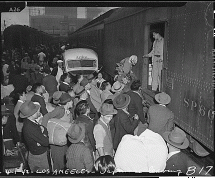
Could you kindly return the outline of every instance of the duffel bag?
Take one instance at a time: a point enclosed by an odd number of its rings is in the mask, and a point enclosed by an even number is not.
[[[50,144],[62,146],[67,144],[67,132],[70,127],[72,123],[70,123],[63,121],[60,119],[53,118],[49,120],[47,124],[47,128],[49,136],[49,142]]]

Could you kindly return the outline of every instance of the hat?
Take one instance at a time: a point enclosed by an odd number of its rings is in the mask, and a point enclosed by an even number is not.
[[[89,83],[88,79],[84,77],[82,81],[81,80],[80,85],[84,87]]]
[[[57,64],[58,63],[64,62],[61,60],[57,60]]]
[[[66,93],[62,93],[62,95],[60,97],[60,104],[61,104],[65,105],[66,103],[71,101],[72,99],[72,98],[69,94],[65,92]]]
[[[5,105],[1,105],[1,112],[2,116],[6,115],[10,115],[13,114],[9,112],[9,108],[8,110]]]
[[[194,141],[192,147],[193,151],[199,156],[204,157],[210,154],[207,150],[196,141]]]
[[[181,149],[185,149],[189,146],[189,142],[184,131],[177,127],[175,127],[174,130],[173,130],[170,132],[164,132],[163,134],[163,138],[171,145],[177,148]]]
[[[87,79],[90,81],[94,79],[96,77],[92,74],[91,74],[87,76]]]
[[[53,99],[53,103],[56,104],[60,103],[60,99],[61,95],[65,92],[61,91],[57,91],[55,92],[54,92],[52,97]]]
[[[130,96],[126,94],[120,94],[114,98],[113,101],[113,106],[114,104],[115,108],[120,109],[126,108],[129,104],[131,99],[130,100]]]
[[[39,109],[40,107],[41,106],[34,103],[31,101],[26,101],[21,105],[20,110],[20,116],[21,118],[25,118],[31,116],[37,112]]]
[[[171,99],[169,95],[164,92],[160,93],[159,93],[155,95],[155,100],[159,103],[163,104],[167,104],[170,103]]]
[[[125,85],[122,83],[118,81],[116,81],[113,85],[111,89],[113,92],[119,92],[123,89]]]
[[[104,103],[103,103],[100,109],[100,112],[103,116],[108,115],[112,115],[117,114],[117,110],[115,110],[112,104]]]
[[[68,130],[67,135],[68,133],[68,138],[71,143],[77,143],[79,142],[84,138],[85,134],[85,127],[84,123],[80,123],[76,124],[72,124],[70,128]]]

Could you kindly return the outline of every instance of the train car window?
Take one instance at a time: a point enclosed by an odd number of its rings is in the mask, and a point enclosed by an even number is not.
[[[156,60],[158,59],[154,60],[156,59],[152,57],[150,57],[148,61],[148,84],[147,88],[150,90],[156,90],[152,87],[153,83],[152,82],[156,83],[153,85],[158,85],[157,90],[157,91],[161,91],[163,79],[162,81],[162,68],[160,72],[159,68],[156,72],[154,71],[158,68],[157,67],[157,63],[154,64],[154,61],[158,61]],[[164,34],[165,30],[165,22],[161,22],[163,23],[159,23],[151,24],[150,27],[150,32],[149,37],[150,35],[149,42],[149,52],[151,52],[153,48],[153,44],[155,39],[154,39],[153,35],[153,31],[156,31],[160,33],[160,34],[164,39],[165,40]],[[157,72],[159,74],[156,76],[154,78],[158,78],[159,79],[154,82],[153,79],[153,73],[156,75]],[[159,66],[161,63],[163,64],[164,59],[164,55],[161,60],[160,58],[159,61],[163,61],[161,62],[159,62]],[[157,68],[152,69],[155,67],[156,67]],[[163,48],[164,50],[164,45]]]

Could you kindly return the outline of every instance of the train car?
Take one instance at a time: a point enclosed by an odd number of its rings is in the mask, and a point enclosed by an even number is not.
[[[164,39],[164,56],[161,86],[160,92],[163,91],[171,96],[171,103],[167,106],[174,112],[175,118],[175,124],[185,131],[190,141],[190,148],[199,156],[205,156],[214,154],[214,103],[213,80],[213,62],[212,58],[213,38],[213,2],[188,2],[179,7],[127,7],[121,8],[116,11],[108,18],[104,21],[104,46],[102,46],[104,53],[102,62],[105,70],[114,76],[114,72],[116,63],[128,56],[137,55],[138,59],[138,63],[133,67],[133,71],[142,82],[143,93],[151,106],[154,102],[154,97],[156,93],[151,90],[149,74],[151,63],[149,58],[143,59],[142,56],[149,53],[153,44],[151,32],[155,29],[162,31]]]
[[[98,55],[98,59],[103,58],[103,47],[102,49],[103,43],[103,39],[104,39],[103,35],[104,31],[103,32],[104,26],[104,20],[110,16],[113,12],[117,10],[117,7],[116,9],[112,9],[101,15],[83,26],[76,31],[72,33],[69,34],[69,44],[70,44],[75,47],[80,48],[86,48],[94,50]],[[99,59],[99,64],[101,65],[100,61]]]
[[[11,25],[5,29],[3,33],[4,43],[6,49],[21,48],[23,45],[25,48],[34,47],[41,44],[48,45],[53,39],[53,37],[45,32],[39,31],[36,29],[23,25]]]

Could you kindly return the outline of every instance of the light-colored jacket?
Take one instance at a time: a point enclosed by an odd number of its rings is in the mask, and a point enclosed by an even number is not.
[[[99,111],[102,103],[101,96],[101,92],[100,91],[96,86],[92,85],[91,84],[90,94],[90,98],[94,106],[99,113]]]

